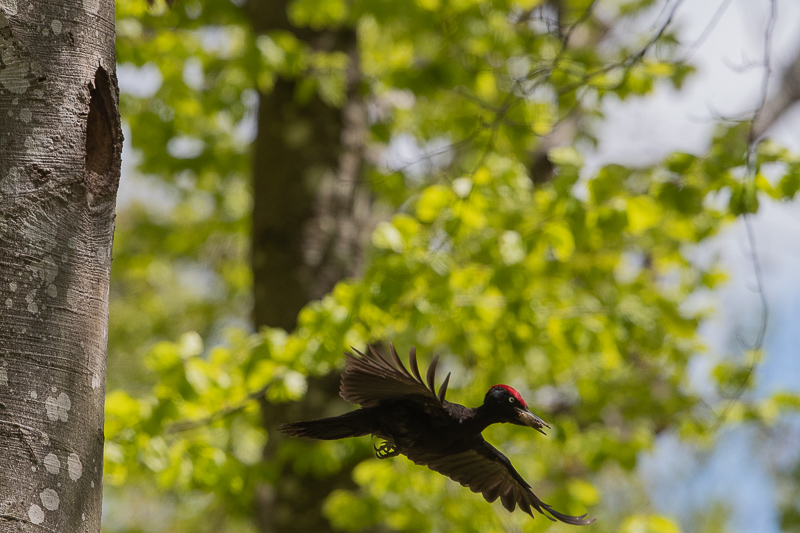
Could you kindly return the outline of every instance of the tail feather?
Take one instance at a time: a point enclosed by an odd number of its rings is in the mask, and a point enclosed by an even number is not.
[[[587,514],[585,512],[583,515],[577,516],[567,515],[563,513],[556,511],[549,506],[545,505],[547,512],[561,522],[573,525],[588,525],[594,523],[596,519],[594,518],[586,518]]]
[[[324,440],[331,440],[368,435],[372,432],[363,413],[364,409],[360,409],[340,416],[285,424],[278,427],[280,431],[291,436]]]

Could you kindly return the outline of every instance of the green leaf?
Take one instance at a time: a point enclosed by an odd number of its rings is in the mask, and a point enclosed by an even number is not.
[[[751,178],[741,183],[736,183],[731,186],[731,197],[729,203],[729,208],[732,214],[737,215],[757,213],[759,205],[756,184]]]
[[[581,153],[571,146],[551,148],[548,152],[548,159],[554,164],[559,166],[579,168],[583,166],[583,159]]]
[[[575,249],[575,243],[572,233],[566,224],[555,223],[545,225],[543,233],[546,241],[549,245],[554,255],[558,260],[565,261],[571,256]]]
[[[669,171],[679,174],[685,173],[694,163],[697,159],[696,156],[688,153],[676,152],[667,157],[665,164]]]
[[[649,229],[654,227],[660,223],[662,214],[656,203],[650,198],[643,195],[638,197],[632,197],[627,200],[627,207],[628,225],[632,233],[636,234],[640,234]]]
[[[402,253],[404,249],[405,245],[403,236],[399,230],[392,224],[388,222],[381,222],[374,231],[372,237],[372,244],[379,249],[391,250],[397,253]]]
[[[623,187],[625,181],[632,173],[631,169],[615,164],[611,164],[603,167],[595,178],[589,182],[589,189],[592,195],[593,202],[599,204],[605,202],[624,191]]]
[[[416,210],[418,219],[425,223],[430,223],[437,219],[441,215],[443,210],[453,201],[453,194],[450,189],[440,185],[432,185],[424,190],[417,201]]]
[[[680,527],[674,522],[666,517],[655,515],[634,515],[626,519],[623,523],[621,529],[621,533],[681,533]]]
[[[779,183],[778,187],[784,199],[790,199],[794,198],[800,188],[800,164],[795,163],[790,165],[788,171],[781,179]]]

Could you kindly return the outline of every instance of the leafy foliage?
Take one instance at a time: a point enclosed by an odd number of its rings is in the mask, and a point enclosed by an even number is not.
[[[198,504],[231,519],[225,524],[193,523],[191,531],[240,531],[259,485],[279,483],[282,467],[327,474],[371,453],[368,439],[328,443],[285,442],[283,455],[270,464],[260,461],[265,440],[282,438],[263,429],[255,397],[291,402],[305,395],[306,376],[332,372],[342,363],[341,350],[388,339],[403,350],[415,345],[422,355],[441,354],[453,374],[451,398],[467,405],[478,404],[489,385],[506,381],[522,392],[555,430],[545,439],[516,428],[491,428],[489,437],[509,450],[546,501],[566,513],[598,515],[597,531],[679,531],[675,523],[640,508],[607,508],[599,481],[611,472],[632,473],[638,456],[662,430],[702,436],[712,427],[686,386],[688,359],[701,349],[695,333],[700,317],[681,305],[695,290],[719,282],[717,271],[701,272],[686,259],[687,248],[712,236],[728,219],[758,210],[759,198],[792,199],[800,186],[800,160],[774,143],[760,145],[755,165],[782,164],[783,176],[776,182],[748,174],[748,123],[720,128],[705,154],[674,153],[649,168],[608,165],[588,176],[577,146],[592,144],[592,122],[602,118],[602,101],[640,97],[662,82],[680,88],[693,67],[668,59],[677,42],[668,29],[653,43],[649,37],[603,41],[608,25],[622,24],[652,2],[617,2],[616,12],[596,13],[593,1],[564,0],[558,31],[547,31],[545,3],[534,0],[356,0],[296,0],[288,12],[294,24],[320,30],[349,25],[358,29],[364,92],[373,108],[370,146],[378,151],[405,133],[421,143],[443,141],[447,146],[422,177],[408,169],[370,168],[367,178],[374,193],[395,212],[374,231],[367,269],[360,278],[340,282],[330,294],[302,309],[294,332],[270,329],[254,333],[246,326],[251,281],[247,261],[249,214],[249,136],[257,91],[268,91],[277,77],[297,78],[297,105],[316,93],[331,105],[343,105],[347,56],[314,50],[285,30],[254,35],[238,2],[184,1],[169,9],[140,0],[118,1],[118,57],[123,66],[158,69],[162,82],[151,96],[122,95],[122,110],[138,160],[140,188],[153,188],[166,202],[135,201],[122,209],[117,225],[110,333],[110,384],[119,387],[107,396],[106,482],[116,487],[153,482],[163,491],[214,496]],[[399,531],[495,531],[512,524],[524,531],[543,531],[548,522],[503,513],[437,475],[401,460],[363,462],[353,471],[358,490],[336,490],[323,509],[336,528],[352,532],[381,523]],[[530,160],[548,134],[577,117],[576,143],[548,149],[553,176],[543,180],[531,175]],[[719,367],[714,374],[723,389],[743,383],[743,369]],[[773,409],[796,408],[796,398],[775,397]],[[755,406],[751,416],[767,418],[766,410]],[[649,51],[660,45],[658,61]]]

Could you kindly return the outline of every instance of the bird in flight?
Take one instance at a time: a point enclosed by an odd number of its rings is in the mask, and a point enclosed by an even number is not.
[[[560,513],[539,499],[506,456],[486,441],[480,433],[493,423],[509,423],[530,427],[544,434],[543,429],[551,427],[530,411],[521,395],[509,385],[495,385],[488,390],[481,407],[469,408],[445,400],[450,373],[436,392],[434,379],[439,356],[433,358],[424,381],[418,369],[415,349],[411,348],[408,371],[391,344],[391,361],[370,346],[367,355],[354,349],[357,356],[346,352],[346,362],[339,393],[346,401],[360,405],[360,409],[335,417],[285,424],[278,429],[291,436],[328,440],[374,435],[385,441],[375,448],[377,457],[383,459],[402,454],[415,463],[425,466],[450,478],[492,502],[499,498],[507,511],[514,511],[517,506],[533,518],[532,508],[550,519],[574,525],[589,525],[596,519]]]

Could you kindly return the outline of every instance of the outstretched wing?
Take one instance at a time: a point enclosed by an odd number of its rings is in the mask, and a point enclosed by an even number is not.
[[[525,512],[533,517],[532,508],[550,519],[574,525],[587,525],[593,523],[595,519],[587,519],[585,514],[580,516],[573,516],[560,513],[539,499],[533,492],[531,487],[513,467],[507,457],[481,437],[474,448],[455,454],[402,451],[406,456],[416,464],[425,466],[450,478],[477,493],[481,493],[488,502],[493,502],[499,497],[503,506],[509,511],[513,511],[517,505]]]
[[[423,381],[417,365],[415,348],[411,349],[409,357],[410,372],[402,363],[393,345],[390,344],[391,360],[387,360],[370,345],[367,355],[353,349],[357,355],[345,352],[347,358],[341,382],[340,394],[346,401],[366,407],[376,406],[380,401],[415,396],[439,405],[443,404],[450,375],[448,374],[437,393],[434,388],[436,367],[438,363],[438,356],[434,357],[427,372],[426,381]]]

